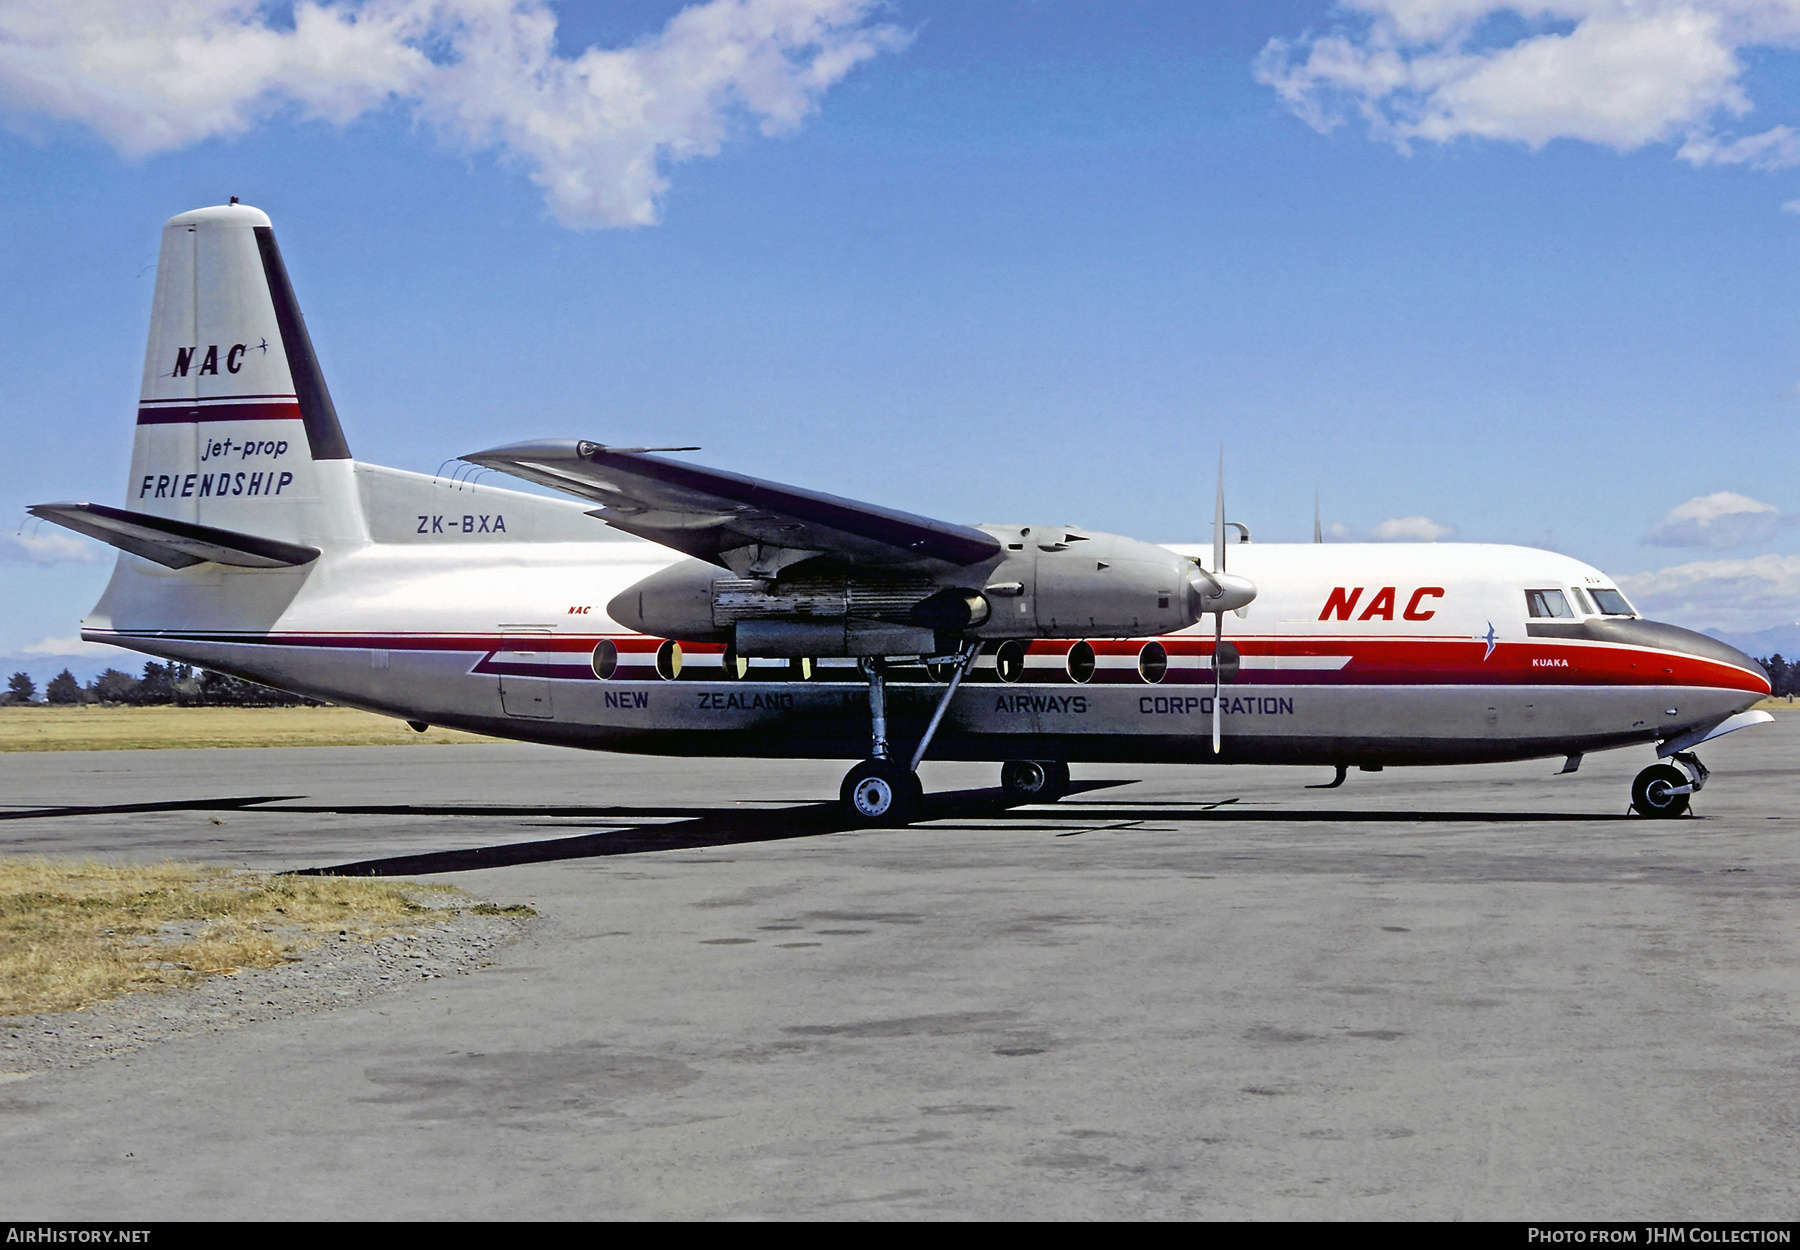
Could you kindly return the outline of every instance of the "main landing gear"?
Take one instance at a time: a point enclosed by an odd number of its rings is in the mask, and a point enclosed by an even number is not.
[[[884,661],[875,656],[861,663],[868,680],[871,727],[871,757],[851,770],[840,787],[840,801],[848,819],[864,826],[902,826],[916,818],[923,804],[923,788],[916,772],[961,682],[974,665],[981,643],[972,641],[962,655],[908,764],[892,759],[887,734]]]
[[[1642,816],[1654,818],[1674,818],[1688,812],[1691,796],[1703,788],[1709,772],[1692,752],[1679,752],[1671,756],[1681,767],[1666,763],[1651,765],[1638,774],[1632,785],[1632,809]]]

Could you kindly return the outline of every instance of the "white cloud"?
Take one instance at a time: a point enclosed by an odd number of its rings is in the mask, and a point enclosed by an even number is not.
[[[1796,199],[1783,202],[1780,207],[1780,211],[1786,213],[1800,215],[1800,199]],[[1796,390],[1800,392],[1800,383],[1796,383]]]
[[[1371,530],[1370,536],[1374,541],[1387,542],[1434,542],[1452,533],[1453,529],[1423,516],[1411,516],[1381,521]]]
[[[1728,632],[1751,632],[1800,620],[1800,555],[1770,555],[1748,558],[1696,562],[1618,579],[1620,586],[1643,614],[1700,629],[1712,628]]]
[[[343,124],[398,100],[460,147],[499,150],[525,164],[559,221],[576,228],[647,225],[656,222],[670,164],[716,153],[741,118],[770,136],[794,129],[814,110],[823,94],[863,61],[905,45],[908,37],[894,26],[869,22],[877,0],[706,0],[681,10],[660,31],[622,49],[591,48],[570,58],[555,52],[556,17],[544,0],[299,0],[291,29],[275,25],[263,4],[243,0],[0,0],[0,100],[18,126],[43,117],[81,122],[128,156],[141,157],[239,133],[284,110]]]
[[[0,535],[0,562],[44,564],[71,562],[92,563],[104,558],[111,553],[96,543],[60,529],[43,526],[8,535]]]
[[[1463,137],[1521,142],[1535,149],[1556,139],[1572,139],[1629,151],[1654,143],[1680,141],[1679,156],[1697,165],[1735,163],[1766,170],[1800,163],[1800,136],[1784,125],[1741,138],[1718,131],[1753,110],[1743,86],[1743,51],[1765,47],[1800,48],[1800,0],[1339,0],[1348,23],[1331,33],[1271,40],[1256,61],[1255,74],[1301,118],[1322,132],[1359,116],[1376,136],[1407,152],[1414,141],[1446,142]]]
[[[20,649],[16,654],[28,656],[69,657],[94,656],[106,656],[123,653],[123,649],[85,641],[77,635],[62,637],[47,637]]]
[[[1642,540],[1646,544],[1673,547],[1690,547],[1722,550],[1769,538],[1783,521],[1777,507],[1730,491],[1721,492],[1693,498],[1671,510]]]

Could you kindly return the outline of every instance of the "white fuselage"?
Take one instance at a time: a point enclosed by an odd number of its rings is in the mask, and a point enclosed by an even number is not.
[[[1224,751],[1211,753],[1213,620],[1158,639],[1087,639],[1096,659],[1085,682],[1070,673],[1071,641],[1031,642],[1020,680],[1005,683],[986,654],[951,704],[931,758],[1426,764],[1566,754],[1664,739],[1746,709],[1769,689],[1747,658],[1684,630],[1586,613],[1575,590],[1612,585],[1597,569],[1558,554],[1504,545],[1232,545],[1228,566],[1261,588],[1246,616],[1225,615],[1224,635],[1243,655],[1239,677],[1223,690]],[[653,754],[861,758],[870,741],[864,681],[852,661],[823,662],[803,681],[787,662],[752,662],[747,675],[732,680],[717,645],[686,645],[677,676],[659,676],[654,657],[663,640],[628,631],[605,616],[607,602],[638,580],[685,557],[662,547],[616,536],[578,504],[341,461],[313,464],[321,495],[355,503],[319,560],[299,568],[170,570],[126,554],[83,636],[401,718],[531,741]],[[896,670],[889,691],[890,734],[898,745],[917,735],[943,689],[921,668]],[[1528,620],[1526,591],[1560,589],[1575,615],[1557,620]],[[603,679],[592,660],[609,643],[618,663]]]

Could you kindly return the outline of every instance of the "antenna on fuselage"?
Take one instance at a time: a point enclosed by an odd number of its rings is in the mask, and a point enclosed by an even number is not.
[[[1315,487],[1315,511],[1313,531],[1313,543],[1323,543],[1319,490]]]

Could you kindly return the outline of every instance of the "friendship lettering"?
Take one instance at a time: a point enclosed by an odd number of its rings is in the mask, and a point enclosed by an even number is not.
[[[169,475],[145,474],[141,482],[139,498],[174,498],[244,496],[277,496],[295,479],[292,472],[227,472],[199,474]]]

